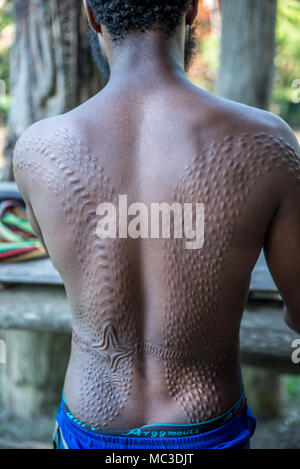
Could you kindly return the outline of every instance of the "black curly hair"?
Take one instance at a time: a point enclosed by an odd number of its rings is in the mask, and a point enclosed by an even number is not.
[[[179,25],[185,12],[186,12],[192,0],[88,0],[90,6],[98,23],[105,26],[114,41],[118,41],[124,38],[124,34],[131,32],[144,32],[150,29],[156,29],[164,31],[168,35],[172,35]]]

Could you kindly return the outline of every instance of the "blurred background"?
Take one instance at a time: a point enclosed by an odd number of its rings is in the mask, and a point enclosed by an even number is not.
[[[31,123],[46,117],[59,114],[75,107],[100,90],[106,84],[91,60],[86,22],[81,1],[67,0],[0,0],[0,180],[13,181],[11,158],[16,140]],[[300,140],[300,0],[201,0],[197,23],[197,40],[196,55],[187,76],[198,86],[224,97],[272,111],[286,120]],[[1,389],[0,416],[0,447],[47,447],[52,430],[55,413],[55,402],[59,397],[61,382],[68,356],[69,338],[68,326],[45,326],[38,328],[25,325],[26,335],[19,323],[15,327],[13,321],[8,324],[3,318],[10,308],[17,314],[17,298],[26,305],[27,315],[37,308],[49,294],[46,284],[38,281],[39,289],[34,297],[19,279],[18,271],[15,280],[4,281],[0,290],[0,335],[9,343],[21,343],[17,352],[10,352],[15,366],[0,364]],[[250,402],[259,415],[259,426],[252,445],[256,448],[300,448],[300,364],[295,373],[289,373],[284,366],[274,371],[269,363],[267,368],[244,367],[245,380]],[[48,305],[48,313],[65,306],[59,285],[48,281],[48,288],[57,288],[57,296]],[[33,358],[33,365],[19,370],[17,361],[21,354],[25,362]],[[35,362],[43,340],[48,344],[42,360]],[[41,382],[39,367],[43,365],[50,374]],[[45,401],[39,396],[48,394],[49,406],[35,403]],[[21,286],[17,291],[8,289],[19,282]],[[280,300],[275,292],[271,300]],[[263,383],[269,379],[268,391]],[[51,388],[51,383],[55,382],[56,389]],[[54,378],[56,366],[58,375]],[[57,368],[57,360],[62,362]]]

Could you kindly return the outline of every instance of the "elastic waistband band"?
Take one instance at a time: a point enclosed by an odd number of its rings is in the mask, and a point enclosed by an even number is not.
[[[147,425],[137,428],[126,430],[106,430],[90,426],[82,422],[74,416],[68,407],[63,392],[62,405],[65,413],[69,419],[79,427],[95,434],[119,437],[154,438],[172,438],[185,437],[199,435],[218,428],[229,422],[238,416],[246,404],[245,392],[243,391],[237,402],[227,411],[218,417],[210,420],[194,424],[161,424]]]

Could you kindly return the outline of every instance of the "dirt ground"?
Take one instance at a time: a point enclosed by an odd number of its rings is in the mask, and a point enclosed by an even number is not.
[[[284,405],[281,418],[274,419],[267,421],[258,421],[257,428],[251,443],[251,447],[254,449],[300,449],[300,400],[298,396],[292,398],[286,399]]]

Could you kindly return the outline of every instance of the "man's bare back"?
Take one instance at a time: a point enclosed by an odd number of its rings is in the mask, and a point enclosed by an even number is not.
[[[65,383],[65,395],[70,409],[81,421],[104,429],[122,429],[157,423],[195,423],[218,417],[236,402],[243,389],[239,355],[239,328],[248,292],[251,273],[260,252],[264,246],[271,270],[289,308],[299,314],[292,325],[300,328],[298,283],[300,267],[292,258],[300,259],[300,213],[296,203],[300,195],[300,167],[297,142],[287,126],[271,114],[217,98],[180,79],[173,87],[155,86],[115,90],[106,88],[94,98],[70,113],[43,121],[31,127],[17,143],[14,160],[16,179],[26,201],[32,223],[43,239],[53,262],[63,278],[74,318],[72,350]],[[96,230],[99,219],[96,213],[98,204],[105,202],[117,204],[120,193],[128,195],[128,203],[205,203],[205,241],[202,249],[186,250],[185,239],[99,239]]]
[[[290,129],[278,118],[268,113],[220,99],[192,85],[185,75],[189,46],[192,41],[191,27],[197,15],[198,0],[163,2],[156,0],[147,3],[84,0],[96,48],[102,51],[110,74],[108,84],[98,95],[73,111],[35,124],[17,142],[14,158],[16,180],[26,202],[29,216],[64,281],[73,316],[72,350],[64,386],[65,398],[71,413],[84,425],[100,429],[98,440],[91,430],[88,434],[96,448],[104,448],[101,432],[126,430],[150,424],[191,424],[210,421],[226,413],[226,418],[233,420],[228,427],[218,419],[220,430],[214,443],[205,440],[207,430],[200,430],[198,441],[186,439],[172,445],[179,448],[224,447],[244,447],[255,430],[246,406],[240,415],[229,411],[243,393],[239,351],[239,330],[252,270],[263,246],[272,273],[289,311],[286,318],[289,325],[300,332],[300,207],[300,169],[299,146]],[[150,209],[151,204],[204,204],[204,245],[197,249],[187,249],[185,237],[157,238],[116,237],[103,239],[98,233],[100,204],[110,203],[117,208],[120,195],[127,196],[128,205],[139,203]],[[68,431],[68,416],[65,411],[59,417],[58,428],[63,436],[70,436],[72,447],[92,447],[82,432],[77,439]],[[108,447],[126,448],[127,442],[118,441]],[[165,440],[152,448],[165,447]]]

